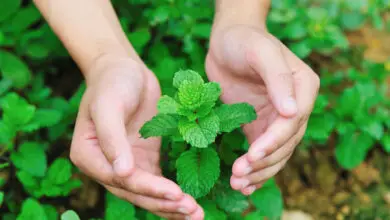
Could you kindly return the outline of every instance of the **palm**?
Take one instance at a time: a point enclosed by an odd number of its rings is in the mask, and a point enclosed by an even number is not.
[[[240,74],[236,74],[228,67],[222,67],[216,62],[214,56],[209,54],[206,63],[208,77],[211,81],[215,81],[220,83],[223,92],[221,98],[223,102],[228,104],[242,102],[246,102],[254,106],[258,116],[256,120],[250,124],[244,126],[243,128],[250,144],[251,143],[260,136],[273,121],[274,121],[278,114],[270,100],[265,85],[260,76],[250,75],[252,74],[242,75],[241,72],[248,73],[251,71],[249,70],[240,72]]]

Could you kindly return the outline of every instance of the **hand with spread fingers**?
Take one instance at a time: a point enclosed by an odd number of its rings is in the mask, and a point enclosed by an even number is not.
[[[192,219],[203,219],[203,211],[193,198],[183,193],[179,186],[162,176],[159,163],[160,155],[160,139],[154,138],[142,139],[138,132],[143,123],[153,117],[156,113],[156,104],[160,95],[160,89],[156,78],[147,68],[128,58],[119,59],[116,56],[114,60],[101,60],[90,70],[94,73],[87,76],[87,88],[81,103],[76,123],[71,150],[71,158],[74,164],[80,168],[83,172],[99,182],[115,195],[167,219],[184,219],[188,216]]]
[[[249,151],[234,162],[232,169],[231,185],[233,189],[241,191],[244,195],[249,195],[262,186],[262,184],[281,170],[291,156],[295,148],[304,135],[308,119],[313,107],[319,88],[319,77],[302,61],[297,57],[277,39],[267,32],[264,28],[251,25],[240,24],[219,28],[217,23],[214,28],[211,38],[209,51],[206,60],[206,71],[209,79],[220,83],[223,91],[221,98],[225,103],[247,102],[255,107],[258,119],[242,128],[250,144]]]

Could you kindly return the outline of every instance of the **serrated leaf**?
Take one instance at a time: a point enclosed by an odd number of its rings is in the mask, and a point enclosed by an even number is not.
[[[45,177],[50,183],[60,185],[58,184],[63,184],[70,180],[70,179],[72,175],[72,167],[71,163],[68,159],[62,158],[57,158],[50,166]]]
[[[193,148],[188,151],[184,152],[176,161],[177,174],[177,180],[183,191],[189,194],[195,198],[199,198],[205,196],[212,188],[219,177],[220,173],[220,163],[218,155],[216,151],[212,148],[208,148],[200,149]]]
[[[21,212],[18,216],[16,220],[31,220],[35,219],[44,220],[48,220],[46,215],[44,209],[40,203],[34,199],[30,198],[27,198],[23,203],[22,207]]]
[[[223,132],[230,132],[244,124],[249,123],[256,119],[257,115],[254,108],[250,105],[246,103],[238,103],[236,104],[229,105],[225,104],[221,105],[220,107],[216,109],[216,113],[218,117],[220,120],[220,131]]]
[[[210,113],[208,116],[201,118],[196,121],[190,121],[183,117],[179,122],[179,131],[182,136],[186,142],[190,144],[194,147],[202,148],[206,148],[210,144],[214,142],[218,132],[219,132],[219,118],[214,113]]]
[[[26,124],[27,123],[32,119],[36,110],[35,106],[28,104],[26,100],[22,98],[15,93],[9,93],[2,101],[2,106],[4,113],[3,118],[4,116],[4,121],[9,125],[17,126]]]
[[[340,140],[336,147],[335,155],[336,157],[336,161],[344,168],[349,170],[354,168],[364,161],[368,151],[372,148],[374,143],[374,139],[368,134],[363,132],[359,133],[353,131],[347,133],[340,137]]]
[[[179,119],[176,115],[166,114],[159,114],[155,116],[150,120],[151,121],[146,122],[140,130],[140,133],[143,138],[153,137],[160,136],[167,136],[176,134],[178,130],[178,125]]]
[[[105,220],[113,220],[126,219],[131,220],[135,219],[135,209],[133,205],[127,201],[123,200],[108,192],[107,191],[106,196]]]
[[[68,210],[64,212],[61,216],[61,220],[80,220],[79,215],[78,217],[77,213],[72,210]]]
[[[178,93],[178,97],[181,105],[185,108],[189,110],[194,110],[198,108],[202,104],[204,92],[204,88],[203,84],[201,84],[191,83],[187,81],[183,83],[182,83],[179,89]]]
[[[222,211],[218,209],[214,202],[204,199],[205,200],[201,200],[199,203],[203,209],[205,214],[204,220],[225,220],[227,219],[227,215]]]
[[[230,183],[228,182],[224,184],[223,184],[216,194],[216,204],[217,202],[219,208],[223,209],[225,212],[230,213],[241,213],[249,207],[249,203],[247,197],[242,194],[238,191],[233,190],[228,184]]]
[[[28,66],[19,58],[13,54],[3,50],[0,50],[0,73],[1,71],[3,77],[6,79],[12,80],[14,86],[18,88],[23,88],[28,85],[31,79],[32,74]]]
[[[260,214],[267,217],[272,218],[280,217],[282,215],[283,207],[283,200],[281,192],[279,188],[274,184],[272,179],[270,179],[271,183],[268,184],[264,184],[263,187],[255,191],[250,197],[251,200],[254,205],[259,211]]]
[[[18,11],[19,8],[21,4],[21,0],[2,0],[2,5],[0,8],[0,22],[1,22],[5,21],[8,17]]]
[[[37,109],[33,117],[30,122],[29,122],[24,126],[23,126],[22,130],[27,132],[31,132],[41,128],[53,126],[60,122],[62,118],[62,112],[56,110],[48,109]]]
[[[214,107],[215,103],[219,98],[221,94],[222,91],[220,85],[217,83],[213,82],[209,82],[209,83],[204,84],[204,93],[202,99],[202,105],[200,106],[200,110],[205,109],[210,109],[205,112],[204,110],[203,112],[204,115],[208,114],[211,110],[212,107]]]
[[[46,155],[43,148],[42,144],[35,142],[26,142],[21,144],[18,151],[11,153],[11,160],[15,166],[19,169],[27,172],[33,176],[42,177],[44,176],[46,171],[47,165]]]
[[[179,108],[179,104],[172,98],[168,96],[164,95],[159,100],[157,105],[158,111],[159,113],[164,114],[177,114],[177,109]]]
[[[173,86],[177,88],[181,88],[180,87],[184,81],[187,81],[188,83],[197,84],[203,84],[204,82],[203,78],[196,72],[192,70],[181,70],[177,72],[176,72],[173,79]]]

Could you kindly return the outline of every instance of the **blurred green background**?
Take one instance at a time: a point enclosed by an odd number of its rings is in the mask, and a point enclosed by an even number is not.
[[[234,204],[245,204],[239,213],[222,205],[205,204],[207,219],[243,219],[260,219],[263,215],[271,219],[390,219],[390,132],[390,92],[388,88],[390,80],[390,0],[385,0],[274,0],[267,21],[268,29],[317,72],[321,79],[321,89],[304,138],[293,157],[282,172],[275,177],[282,193],[259,194],[248,201],[238,198],[229,197],[228,202]],[[68,158],[72,130],[80,99],[85,88],[81,74],[75,64],[35,7],[30,1],[14,0],[2,0],[0,4],[0,159],[0,217],[5,220],[19,219],[24,220],[58,219],[65,210],[75,210],[82,219],[159,219],[154,216],[106,193],[101,187],[77,171]],[[164,94],[172,94],[171,79],[178,69],[192,68],[205,76],[204,65],[213,14],[213,1],[203,0],[112,0],[128,38],[146,63],[158,76]],[[268,203],[279,203],[283,198],[284,210],[261,210],[261,206]],[[68,211],[68,219],[78,219]]]

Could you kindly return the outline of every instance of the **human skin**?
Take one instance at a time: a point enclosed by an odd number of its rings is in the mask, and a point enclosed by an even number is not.
[[[193,198],[186,194],[173,182],[163,177],[159,166],[160,138],[140,139],[138,131],[142,124],[156,114],[156,104],[160,94],[160,88],[155,76],[140,59],[123,32],[110,2],[105,0],[34,0],[35,3],[54,31],[63,43],[81,70],[86,80],[87,88],[81,102],[71,146],[70,160],[84,173],[97,181],[115,195],[165,218],[172,219],[204,219],[203,211]],[[226,0],[219,0],[211,36],[210,47],[206,61],[206,68],[209,79],[220,83],[223,89],[222,100],[227,103],[247,101],[256,107],[259,118],[249,125],[244,126],[244,130],[251,144],[249,152],[238,159],[233,166],[232,187],[249,195],[268,178],[276,174],[286,162],[303,134],[318,88],[318,79],[312,70],[296,57],[265,29],[265,23],[269,2],[265,0],[248,0],[244,1]]]
[[[110,1],[102,0],[34,0],[35,3],[51,27],[65,46],[81,70],[85,78],[87,86],[80,105],[73,136],[70,153],[71,160],[81,171],[101,184],[113,194],[149,211],[155,214],[168,219],[192,219],[196,220],[204,218],[203,210],[192,197],[182,192],[178,185],[162,176],[159,163],[160,157],[160,138],[141,139],[138,131],[142,125],[157,113],[156,106],[161,93],[157,79],[138,56],[122,30]]]
[[[222,101],[226,103],[247,102],[254,106],[258,116],[255,121],[242,127],[250,145],[249,151],[235,161],[232,168],[231,185],[233,189],[241,191],[245,195],[250,195],[270,178],[277,174],[285,165],[305,133],[309,116],[312,110],[317,96],[320,83],[319,77],[312,69],[296,56],[284,45],[267,31],[265,23],[269,6],[271,0],[248,0],[244,1],[226,0],[217,0],[215,17],[210,40],[210,47],[206,59],[206,72],[209,80],[219,82],[224,92],[221,97]]]

